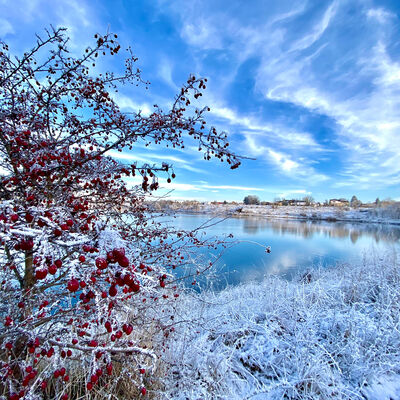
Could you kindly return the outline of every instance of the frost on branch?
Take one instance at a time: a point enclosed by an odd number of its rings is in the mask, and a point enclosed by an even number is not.
[[[200,96],[207,80],[190,77],[176,98],[170,111],[164,113],[158,106],[150,116],[122,114],[110,93],[122,84],[141,84],[140,70],[133,68],[136,60],[132,55],[126,62],[126,70],[122,77],[109,73],[93,77],[90,72],[99,56],[118,53],[120,48],[115,35],[95,35],[95,43],[79,58],[72,58],[67,49],[67,38],[63,29],[49,31],[44,38],[38,37],[34,48],[19,57],[12,57],[5,42],[0,45],[0,249],[1,285],[0,332],[0,394],[9,399],[30,398],[74,399],[90,391],[100,398],[116,393],[128,381],[133,395],[145,395],[154,383],[154,372],[176,322],[175,305],[180,295],[169,271],[187,263],[191,249],[204,245],[195,232],[178,232],[154,221],[143,200],[144,194],[158,189],[157,174],[166,174],[168,179],[175,178],[171,165],[164,163],[159,166],[122,165],[106,155],[111,150],[133,149],[137,141],[184,148],[184,136],[196,141],[208,160],[213,156],[229,163],[234,170],[239,164],[238,158],[231,152],[225,135],[205,128],[204,109],[188,116],[191,98]],[[129,188],[123,178],[136,175],[142,178],[141,186]]]

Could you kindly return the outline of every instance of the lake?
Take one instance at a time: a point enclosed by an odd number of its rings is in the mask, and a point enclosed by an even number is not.
[[[400,250],[400,226],[378,224],[312,221],[277,219],[267,219],[260,217],[241,217],[239,218],[228,218],[217,224],[213,225],[206,230],[206,237],[219,236],[232,233],[238,244],[226,250],[218,261],[212,274],[196,280],[202,287],[206,286],[216,290],[220,290],[229,285],[235,285],[253,280],[261,280],[267,275],[272,274],[290,280],[314,268],[322,268],[333,267],[338,263],[360,263],[364,258],[379,257],[386,251],[395,252]],[[181,214],[170,220],[169,224],[182,229],[194,229],[208,221],[211,217],[207,215],[193,215]],[[203,255],[214,259],[219,252],[201,250]],[[271,246],[271,253],[267,254],[263,246]]]

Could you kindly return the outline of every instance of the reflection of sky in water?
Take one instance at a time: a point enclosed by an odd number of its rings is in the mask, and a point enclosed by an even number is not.
[[[363,257],[377,256],[384,251],[396,248],[400,250],[400,227],[374,224],[319,222],[288,220],[281,219],[269,220],[253,217],[229,218],[207,229],[207,236],[221,235],[233,233],[235,238],[239,243],[226,251],[217,265],[217,274],[211,281],[215,289],[221,288],[227,284],[233,285],[250,280],[261,280],[267,274],[279,275],[288,279],[301,272],[311,268],[334,266],[338,262],[344,262],[349,263],[362,261]],[[173,221],[174,225],[184,229],[194,229],[210,218],[199,214],[194,216],[180,215]],[[248,241],[253,241],[272,248],[271,254],[267,254],[264,248]]]

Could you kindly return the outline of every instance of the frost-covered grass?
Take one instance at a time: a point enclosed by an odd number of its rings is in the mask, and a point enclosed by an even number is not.
[[[187,294],[176,314],[177,320],[188,321],[177,326],[167,354],[169,364],[162,399],[328,399],[400,399],[400,273],[398,256],[393,253],[382,256],[375,255],[355,266],[344,265],[328,270],[313,271],[294,281],[289,282],[274,277],[215,293]]]
[[[313,220],[339,221],[358,222],[380,223],[400,225],[400,207],[399,203],[388,204],[381,207],[370,208],[360,207],[361,208],[326,206],[280,206],[262,205],[224,204],[178,203],[173,204],[173,209],[177,212],[184,212],[238,217],[255,216],[265,218],[279,218],[290,219]]]

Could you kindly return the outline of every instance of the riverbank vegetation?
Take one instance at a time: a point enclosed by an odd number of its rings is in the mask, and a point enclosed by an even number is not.
[[[364,222],[379,223],[400,224],[400,203],[395,201],[385,202],[380,203],[379,206],[373,205],[352,207],[349,205],[313,205],[311,206],[295,204],[288,205],[276,204],[245,204],[234,202],[200,202],[193,200],[183,201],[163,200],[149,201],[148,204],[149,208],[155,211],[170,212],[195,213],[237,217],[246,216],[258,216],[262,218],[277,218],[311,220]]]
[[[180,326],[169,345],[168,373],[165,382],[166,398],[173,399],[290,399],[294,400],[365,399],[371,400],[396,399],[400,397],[400,281],[399,258],[397,253],[377,254],[371,252],[357,265],[341,265],[329,270],[309,271],[291,282],[270,276],[262,282],[250,283],[215,293],[187,294],[177,313],[186,323]]]

